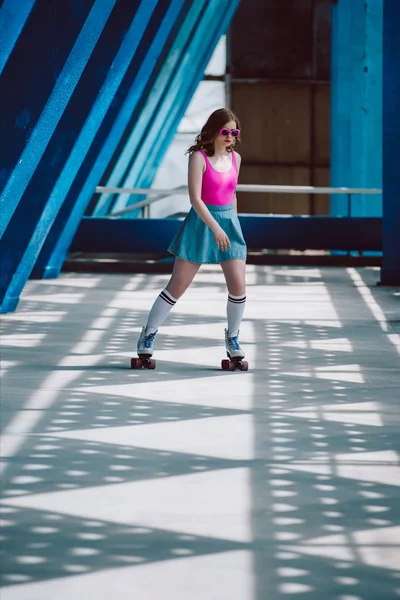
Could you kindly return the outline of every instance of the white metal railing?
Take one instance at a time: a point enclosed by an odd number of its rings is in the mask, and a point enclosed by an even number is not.
[[[237,192],[272,193],[287,193],[298,194],[302,193],[311,194],[334,194],[347,195],[348,201],[348,214],[350,217],[351,207],[351,196],[363,194],[368,195],[378,195],[382,194],[382,190],[377,188],[354,188],[340,187],[336,188],[328,187],[302,186],[264,185],[252,184],[238,184],[236,188]],[[149,197],[144,200],[139,202],[124,209],[110,214],[109,217],[118,217],[128,213],[132,212],[173,195],[188,195],[188,190],[187,186],[181,186],[177,188],[169,189],[132,188],[97,186],[96,193],[100,194],[107,193],[112,194],[145,195]]]

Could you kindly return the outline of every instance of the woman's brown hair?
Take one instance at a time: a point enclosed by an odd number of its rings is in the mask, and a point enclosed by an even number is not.
[[[214,156],[214,141],[220,130],[222,128],[230,121],[235,121],[237,129],[240,129],[240,123],[237,117],[233,112],[226,108],[221,108],[212,113],[203,127],[199,135],[196,136],[194,145],[190,146],[186,153],[190,155],[201,149],[209,156]],[[232,144],[227,149],[228,152],[233,151],[235,145],[240,143],[240,137],[234,138]]]

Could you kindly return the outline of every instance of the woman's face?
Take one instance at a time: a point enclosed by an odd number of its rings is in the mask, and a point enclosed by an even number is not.
[[[237,129],[236,123],[234,120],[230,120],[221,127],[220,130],[227,130],[227,134],[223,135],[219,132],[216,137],[214,142],[216,150],[221,152],[233,144],[234,138],[231,133],[231,129]]]

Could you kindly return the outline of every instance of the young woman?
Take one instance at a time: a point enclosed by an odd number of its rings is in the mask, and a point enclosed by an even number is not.
[[[240,141],[240,126],[238,118],[228,109],[222,108],[212,113],[188,152],[189,156],[188,183],[191,209],[168,249],[176,257],[171,278],[166,287],[156,299],[149,313],[146,326],[142,329],[137,346],[138,356],[150,358],[153,353],[153,347],[156,333],[178,300],[190,285],[201,264],[221,264],[228,290],[227,311],[227,328],[225,332],[226,351],[230,359],[244,359],[244,354],[239,344],[239,330],[245,306],[245,272],[246,248],[237,214],[237,203],[235,191],[240,166],[241,158],[234,148]]]

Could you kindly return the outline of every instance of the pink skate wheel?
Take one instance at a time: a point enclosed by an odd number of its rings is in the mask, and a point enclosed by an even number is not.
[[[136,358],[136,357],[131,359],[131,368],[134,369],[140,369],[142,366],[142,361],[140,358]]]
[[[243,361],[242,364],[242,369],[240,370],[244,371],[248,371],[249,366],[247,361]]]
[[[229,370],[230,361],[227,359],[223,359],[221,362],[221,366],[222,370]]]
[[[152,369],[152,370],[156,368],[156,360],[154,359],[150,359],[148,363],[148,369]]]

